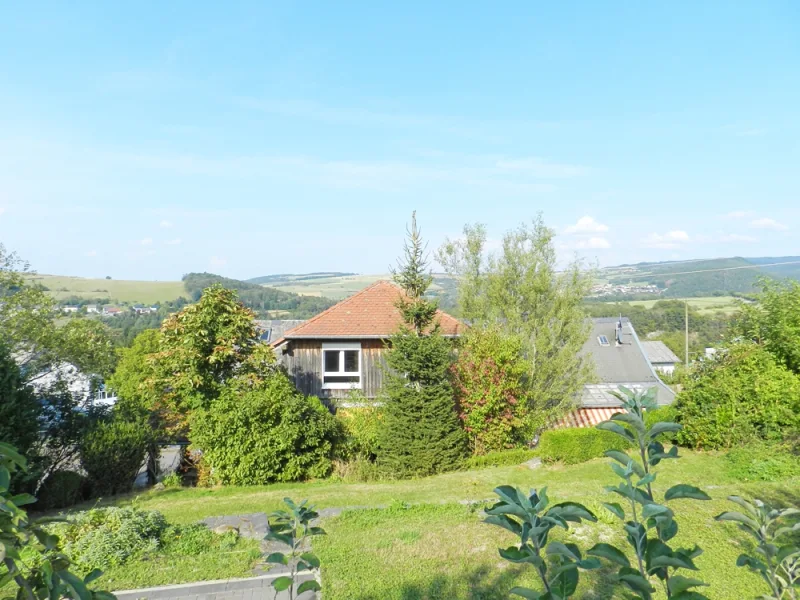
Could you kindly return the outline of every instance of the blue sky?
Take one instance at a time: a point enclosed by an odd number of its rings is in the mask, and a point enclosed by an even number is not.
[[[700,257],[800,254],[800,4],[793,2],[726,2],[488,3],[216,3],[180,2],[8,3],[0,25],[0,241],[29,260],[39,272],[122,278],[175,279],[187,272],[206,270],[241,278],[273,273],[331,270],[383,273],[399,252],[406,221],[414,208],[432,248],[470,222],[485,222],[492,239],[539,212],[559,233],[556,242],[563,258],[577,253],[601,264]]]

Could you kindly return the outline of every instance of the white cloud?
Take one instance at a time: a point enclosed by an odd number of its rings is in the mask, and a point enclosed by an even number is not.
[[[758,241],[758,239],[752,236],[739,234],[725,234],[720,237],[720,242],[745,242],[749,243]]]
[[[140,241],[140,245],[145,246],[146,246],[152,245],[153,241],[152,238],[151,238],[148,237],[141,240]]]
[[[643,246],[651,248],[674,249],[679,247],[690,240],[688,233],[682,230],[673,230],[664,234],[652,233],[646,238],[642,240]]]
[[[179,245],[183,242],[181,238],[174,238],[176,239],[169,240],[164,243],[167,245]]]
[[[759,218],[751,221],[750,226],[757,229],[765,229],[777,231],[784,231],[789,229],[787,225],[782,224],[771,218]]]
[[[86,257],[93,257],[97,256],[97,251],[93,249],[88,251],[85,254]]]
[[[610,242],[606,238],[602,237],[591,237],[589,238],[578,242],[575,247],[579,249],[606,249],[611,247]]]
[[[724,218],[731,219],[741,219],[750,217],[754,215],[754,211],[748,210],[738,210],[727,213]]]
[[[161,228],[166,229],[172,228],[173,225],[171,221],[166,220],[162,220],[159,224],[160,229]]]
[[[212,256],[209,261],[209,266],[213,269],[220,268],[224,267],[227,263],[227,259],[222,257]]]
[[[567,226],[564,230],[564,234],[583,234],[607,232],[609,228],[607,225],[598,222],[592,217],[587,215],[582,217],[573,225]]]

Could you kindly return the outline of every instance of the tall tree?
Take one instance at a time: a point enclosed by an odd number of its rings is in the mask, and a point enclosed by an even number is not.
[[[382,426],[379,437],[378,463],[394,475],[399,477],[420,476],[446,471],[457,467],[464,455],[466,448],[465,437],[456,411],[453,390],[448,377],[448,371],[452,362],[452,348],[450,342],[441,335],[436,314],[436,304],[423,297],[431,281],[425,250],[414,212],[404,251],[404,258],[399,261],[393,280],[403,289],[403,294],[396,304],[403,318],[403,325],[390,337],[387,355],[386,396]]]
[[[459,279],[459,304],[462,316],[475,325],[500,326],[506,335],[518,338],[527,366],[522,382],[525,391],[528,428],[532,433],[569,410],[578,392],[591,375],[592,364],[579,352],[589,335],[589,326],[582,303],[591,286],[592,276],[578,261],[571,262],[563,271],[557,271],[557,258],[553,242],[554,232],[546,227],[540,215],[530,225],[525,224],[505,234],[499,251],[492,253],[487,251],[486,229],[481,225],[466,225],[462,239],[446,241],[437,254],[437,259],[449,273]]]

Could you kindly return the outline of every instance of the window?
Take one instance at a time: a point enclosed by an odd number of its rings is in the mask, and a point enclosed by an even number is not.
[[[361,349],[359,343],[340,343],[338,344],[323,344],[323,389],[361,389],[361,372],[360,355]]]
[[[598,336],[598,341],[601,346],[609,346],[609,342],[608,339],[605,335],[602,335]]]

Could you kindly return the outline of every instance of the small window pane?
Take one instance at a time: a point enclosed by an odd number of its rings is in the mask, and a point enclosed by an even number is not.
[[[344,353],[345,357],[344,362],[344,371],[348,373],[357,373],[360,371],[359,366],[359,350],[346,350]]]
[[[323,381],[328,384],[333,383],[343,383],[358,384],[360,381],[360,377],[357,375],[350,376],[324,376]]]
[[[340,351],[336,350],[330,350],[324,352],[324,372],[336,372],[340,371],[339,364]]]

